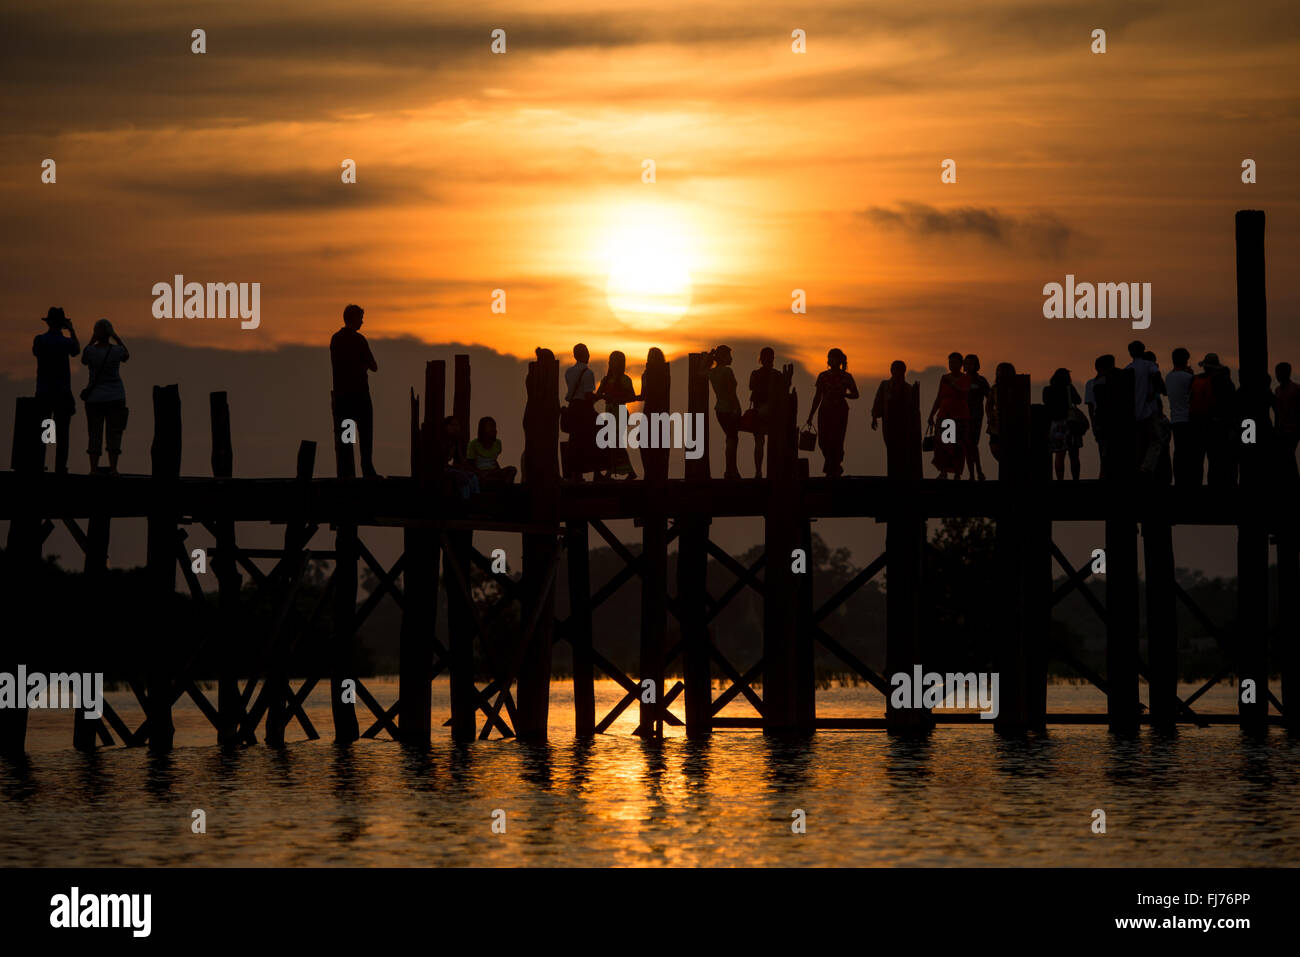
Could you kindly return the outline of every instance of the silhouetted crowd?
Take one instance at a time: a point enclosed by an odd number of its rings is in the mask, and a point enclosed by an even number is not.
[[[1161,372],[1156,355],[1134,340],[1122,378],[1115,355],[1098,356],[1081,397],[1067,368],[1057,368],[1041,391],[1047,433],[1036,438],[1049,449],[1056,479],[1081,478],[1080,451],[1090,430],[1101,454],[1103,478],[1112,442],[1107,417],[1099,413],[1104,398],[1131,373],[1136,465],[1139,473],[1158,483],[1228,485],[1235,484],[1244,425],[1253,408],[1215,352],[1207,353],[1193,370],[1187,348],[1173,349],[1169,372]],[[79,394],[86,408],[91,473],[116,473],[128,412],[120,368],[131,356],[107,319],[99,319],[84,350],[63,308],[51,307],[44,319],[48,329],[32,341],[37,363],[36,400],[41,419],[54,422],[55,472],[67,472],[69,423],[76,410],[69,360],[79,354],[89,379]],[[604,376],[596,380],[588,348],[580,343],[572,349],[574,363],[565,370],[560,427],[569,436],[564,473],[570,480],[631,480],[638,476],[624,444],[602,449],[597,442],[598,402],[618,420],[625,406],[643,402],[647,412],[668,412],[667,362],[661,349],[649,349],[639,393],[628,373],[625,353],[610,352]],[[992,384],[981,373],[979,356],[952,352],[929,412],[923,444],[940,478],[985,480],[979,445],[985,432],[995,461],[1002,456],[1000,391],[1017,373],[1011,362],[998,363]],[[707,354],[707,377],[715,398],[714,412],[724,436],[725,479],[741,478],[737,462],[740,433],[752,434],[754,477],[762,478],[767,442],[774,426],[774,400],[785,387],[772,348],[763,348],[748,381],[749,405],[742,409],[731,348],[721,344]],[[364,311],[349,304],[330,343],[335,430],[349,421],[355,429],[363,477],[378,478],[373,462],[373,411],[367,375],[379,369],[361,329]],[[806,422],[797,439],[800,450],[821,449],[825,476],[842,476],[850,405],[860,394],[843,351],[834,347],[816,381]],[[454,417],[442,425],[447,475],[465,499],[485,487],[513,483],[517,469],[501,466],[502,444],[492,417],[480,418],[475,436],[466,444]],[[1300,390],[1286,361],[1275,365],[1276,387],[1264,382],[1271,419],[1254,424],[1254,442],[1268,448],[1270,465],[1284,478],[1300,479],[1295,456],[1300,439]],[[887,442],[916,394],[903,361],[894,361],[875,393],[871,411],[871,430],[882,429]],[[666,475],[667,449],[642,448],[640,457]],[[99,467],[103,448],[108,452],[108,468]]]

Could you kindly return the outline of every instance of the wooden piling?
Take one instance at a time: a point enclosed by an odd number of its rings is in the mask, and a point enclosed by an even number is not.
[[[565,526],[565,549],[567,557],[567,580],[569,596],[569,614],[567,620],[568,638],[572,654],[573,687],[575,719],[575,734],[579,737],[589,737],[595,735],[594,667],[589,550],[589,523],[580,519],[570,519]]]
[[[887,458],[888,478],[897,490],[891,496],[896,503],[886,518],[886,647],[885,678],[887,682],[896,674],[912,675],[914,665],[923,665],[920,640],[922,611],[923,553],[927,532],[925,518],[909,502],[911,489],[922,478],[920,399],[919,383],[908,386],[896,411],[891,410],[887,436]],[[895,707],[891,698],[886,698],[886,726],[890,734],[911,734],[931,728],[934,722],[929,712],[921,709]]]
[[[1290,734],[1300,733],[1300,529],[1294,520],[1289,520],[1277,536],[1276,584],[1278,600],[1278,644],[1281,669],[1281,691],[1284,719]],[[1291,495],[1296,489],[1291,485]]]
[[[329,650],[332,719],[337,743],[351,743],[361,736],[355,709],[355,687],[346,702],[343,697],[349,692],[344,682],[356,682],[352,673],[357,599],[357,575],[358,547],[357,526],[353,524],[335,523],[335,563],[332,608],[332,631]],[[356,478],[356,466],[352,443],[342,441],[342,421],[338,415],[334,397],[331,392],[336,472],[339,479]]]
[[[234,520],[219,517],[214,524],[216,552],[211,563],[218,586],[219,618],[222,623],[223,634],[218,655],[218,742],[224,744],[234,744],[238,739],[239,726],[242,716],[242,699],[238,683],[239,651],[241,647],[237,640],[237,627],[242,579],[237,566]],[[210,392],[211,452],[212,477],[229,479],[233,477],[233,452],[230,414],[227,393],[223,391]]]
[[[547,735],[554,610],[555,565],[558,560],[558,540],[555,532],[523,534],[523,577],[520,590],[524,598],[525,643],[517,683],[518,726],[515,733],[522,740],[544,740]],[[539,348],[536,360],[529,364],[524,425],[523,477],[529,488],[532,518],[539,523],[558,522],[559,486],[559,364],[552,352]]]
[[[1238,443],[1241,494],[1268,495],[1269,488],[1268,466],[1276,461],[1264,436],[1269,435],[1269,411],[1265,261],[1265,212],[1245,209],[1236,213],[1237,317],[1240,384],[1238,399],[1241,418],[1256,422],[1257,442],[1241,443],[1245,421],[1231,423]],[[1256,734],[1267,732],[1269,705],[1268,619],[1269,611],[1268,580],[1269,549],[1267,523],[1254,517],[1238,525],[1237,562],[1237,673],[1240,684],[1238,700],[1241,729]],[[1253,685],[1253,694],[1247,692],[1248,683]]]
[[[1135,380],[1133,370],[1117,369],[1107,374],[1105,384],[1097,389],[1099,415],[1106,445],[1104,473],[1110,501],[1109,515],[1105,522],[1106,643],[1106,666],[1108,727],[1113,733],[1127,735],[1137,732],[1140,722],[1138,634],[1139,628],[1137,537],[1137,437],[1135,415]]]
[[[1051,552],[1053,528],[1050,514],[1045,507],[1029,509],[1024,516],[1022,552],[1022,590],[1021,643],[1025,656],[1026,725],[1028,730],[1046,732],[1049,653],[1050,647],[1053,569]],[[1049,440],[1050,423],[1046,407],[1038,402],[1030,405],[1030,429],[1026,491],[1031,502],[1042,503],[1050,491],[1052,468]]]
[[[996,383],[1000,449],[998,480],[1001,493],[996,521],[995,559],[1000,587],[996,600],[1001,613],[995,659],[999,680],[999,712],[993,723],[1000,734],[1022,734],[1030,727],[1030,649],[1039,636],[1031,636],[1024,588],[1030,575],[1032,526],[1026,509],[1027,499],[1034,493],[1030,486],[1033,463],[1030,452],[1032,441],[1031,384],[1029,374],[1017,374]]]
[[[654,691],[654,702],[647,702],[644,692],[640,698],[638,733],[644,736],[663,737],[662,705],[665,692],[665,662],[667,623],[667,515],[664,505],[670,449],[642,448],[641,457],[647,491],[647,507],[642,516],[642,536],[639,671],[641,681],[651,680]],[[665,364],[647,366],[642,381],[643,411],[647,416],[668,411],[670,402],[670,368]]]
[[[712,732],[712,687],[706,600],[708,557],[709,519],[697,516],[678,517],[677,600],[683,644],[686,734],[690,739],[706,736]],[[698,415],[704,424],[702,432],[703,454],[697,459],[684,459],[684,476],[688,484],[709,480],[710,475],[707,358],[702,352],[688,355],[687,413],[694,422]]]
[[[0,586],[3,590],[5,607],[12,610],[29,608],[34,592],[36,571],[40,567],[42,550],[41,518],[35,514],[13,515],[10,521],[6,544],[7,569]],[[11,448],[11,469],[28,481],[35,480],[44,469],[44,449],[40,439],[40,415],[36,399],[20,396],[16,401],[14,429]],[[24,754],[28,711],[24,708],[0,708],[0,754],[12,757]],[[0,671],[16,675],[18,666],[24,663],[28,646],[20,628],[2,628],[0,632]]]
[[[764,576],[763,703],[765,732],[782,732],[802,730],[798,683],[799,587],[793,564],[800,541],[797,507],[798,484],[795,461],[798,452],[791,442],[794,422],[793,399],[790,392],[794,366],[785,365],[781,382],[774,385],[770,398],[769,473],[769,494],[764,523],[766,562]]]
[[[96,607],[105,608],[109,597],[106,588],[107,556],[110,532],[110,519],[104,514],[92,514],[88,521],[83,567],[83,573],[90,602]],[[83,708],[77,708],[74,717],[73,743],[75,750],[92,752],[96,747],[102,726],[102,719],[86,719]],[[84,636],[78,642],[79,661],[76,666],[77,670],[90,673],[103,672],[104,652],[99,637]]]
[[[153,388],[154,433],[151,449],[153,492],[153,504],[147,519],[147,577],[152,604],[145,643],[145,705],[150,750],[165,751],[172,747],[174,735],[172,715],[172,677],[170,665],[174,656],[171,614],[174,609],[177,548],[178,509],[176,499],[181,460],[182,434],[181,403],[178,386],[174,384]]]
[[[1171,525],[1166,517],[1147,515],[1142,522],[1146,601],[1148,698],[1152,727],[1166,733],[1174,729],[1180,714],[1177,690],[1179,671],[1178,662],[1177,605],[1175,582],[1175,566]],[[1150,502],[1148,508],[1160,508],[1160,503]]]
[[[305,550],[314,529],[303,514],[295,510],[293,514],[286,515],[280,565],[272,600],[276,610],[267,640],[267,666],[263,696],[266,702],[265,743],[272,747],[282,747],[285,742],[285,731],[290,720],[289,703],[291,692],[288,673],[289,653],[293,641],[282,632],[304,571],[307,558]],[[299,501],[306,501],[314,473],[316,446],[315,441],[301,440],[296,458],[295,479],[301,490]]]
[[[442,536],[443,580],[447,603],[452,739],[459,742],[473,741],[477,735],[476,698],[474,679],[474,643],[476,631],[472,610],[461,583],[471,581],[472,533],[461,530],[449,530]],[[444,487],[442,478],[450,450],[444,446],[443,423],[446,414],[445,399],[446,371],[444,360],[432,360],[425,365],[426,406],[424,430],[430,449],[430,459],[439,494],[448,496],[456,494],[454,489]],[[462,362],[457,358],[453,388],[453,416],[461,430],[461,452],[466,448],[469,438],[469,361]]]

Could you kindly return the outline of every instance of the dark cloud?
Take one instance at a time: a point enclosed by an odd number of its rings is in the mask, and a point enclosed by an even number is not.
[[[902,73],[838,65],[820,73],[772,83],[719,76],[718,96],[824,96],[833,98],[950,83],[953,74],[1005,56],[1038,56],[1077,43],[1099,22],[1116,38],[1130,25],[1175,9],[1163,2],[1073,0],[1044,9],[1041,3],[1012,0],[987,8],[953,0],[919,9],[833,4],[799,11],[796,19],[785,5],[755,5],[710,11],[684,6],[681,15],[661,5],[591,11],[451,10],[419,5],[311,3],[269,6],[257,3],[170,4],[156,0],[115,0],[114,4],[88,5],[59,0],[0,11],[0,82],[6,90],[10,131],[209,125],[235,125],[255,119],[300,120],[427,105],[431,100],[480,96],[484,87],[500,85],[522,61],[565,51],[615,51],[660,44],[682,51],[742,45],[780,50],[788,44],[794,18],[814,45],[824,39],[928,37],[935,51]],[[612,85],[595,77],[586,94],[627,98],[642,89],[662,97],[673,77],[654,72]],[[559,72],[553,86],[529,93],[551,101],[582,99],[583,76]],[[490,32],[499,26],[508,32],[508,56],[490,55]],[[190,53],[190,32],[197,26],[207,31],[207,54]]]
[[[974,236],[1001,246],[1051,259],[1061,258],[1079,237],[1077,232],[1053,213],[1040,213],[1025,217],[1012,216],[992,207],[955,207],[941,209],[921,203],[901,202],[895,208],[871,207],[859,212],[859,216],[882,228],[897,229],[919,238]]]
[[[121,189],[155,199],[161,198],[199,209],[233,213],[331,212],[434,201],[435,195],[419,185],[420,178],[402,170],[366,168],[360,170],[356,184],[342,184],[340,167],[336,169],[304,169],[290,172],[252,173],[218,170],[198,174],[187,170],[173,178],[159,180],[155,177],[123,180]]]

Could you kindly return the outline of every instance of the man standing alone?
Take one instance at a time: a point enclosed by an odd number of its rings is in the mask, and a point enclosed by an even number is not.
[[[332,336],[330,343],[331,362],[333,377],[333,402],[335,438],[337,444],[344,420],[351,419],[356,425],[363,478],[379,478],[373,464],[373,408],[368,386],[368,372],[377,371],[378,367],[365,338],[358,332],[363,322],[363,308],[351,303],[345,308],[343,316],[344,326]]]
[[[70,421],[75,408],[71,387],[69,358],[80,353],[79,343],[71,322],[60,307],[51,307],[44,319],[48,327],[45,333],[35,336],[32,351],[37,360],[36,400],[41,418],[50,418],[54,420],[56,441],[55,470],[59,475],[67,472]]]

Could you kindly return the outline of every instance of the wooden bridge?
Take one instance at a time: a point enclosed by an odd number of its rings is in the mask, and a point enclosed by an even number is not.
[[[357,480],[352,447],[335,439],[336,478],[315,478],[315,443],[302,442],[294,479],[234,479],[227,394],[210,394],[211,477],[180,477],[181,403],[178,386],[155,387],[151,476],[45,475],[39,418],[31,399],[18,402],[11,471],[0,473],[0,517],[10,521],[5,605],[17,619],[48,534],[61,522],[82,548],[88,581],[103,581],[112,520],[144,516],[148,526],[147,574],[156,603],[127,611],[146,643],[145,668],[129,683],[146,717],[134,730],[109,707],[102,720],[74,718],[74,746],[92,750],[99,742],[171,747],[173,705],[187,694],[213,724],[220,742],[282,741],[290,722],[317,738],[303,703],[320,682],[328,682],[336,740],[387,733],[417,747],[432,740],[431,680],[445,672],[451,677],[451,737],[462,742],[497,734],[535,741],[547,735],[553,644],[567,641],[572,653],[575,726],[579,736],[603,732],[632,704],[639,708],[638,733],[658,737],[666,724],[684,724],[688,737],[741,726],[781,732],[880,727],[899,733],[922,733],[937,723],[978,721],[978,716],[893,708],[888,677],[924,662],[923,573],[927,518],[984,516],[996,521],[997,604],[1007,610],[993,655],[1000,678],[999,732],[1017,734],[1059,723],[1105,723],[1115,732],[1231,721],[1256,734],[1300,707],[1269,689],[1269,640],[1277,636],[1285,685],[1295,693],[1300,601],[1300,497],[1273,472],[1267,444],[1239,448],[1240,481],[1232,486],[1175,488],[1144,482],[1137,465],[1131,373],[1121,372],[1098,412],[1108,438],[1104,481],[1051,482],[1044,409],[1031,403],[1027,374],[998,385],[1002,448],[997,481],[953,483],[922,479],[919,386],[910,386],[904,412],[888,420],[886,477],[811,478],[794,442],[798,400],[788,365],[776,397],[766,480],[711,479],[708,454],[685,462],[685,478],[669,480],[667,455],[644,455],[645,479],[619,484],[574,484],[560,479],[559,362],[544,349],[529,366],[521,485],[486,490],[465,504],[446,486],[440,442],[447,382],[446,360],[427,362],[422,402],[411,392],[411,477]],[[197,684],[194,648],[181,663],[165,611],[180,569],[196,601],[206,600],[189,561],[186,527],[207,530],[222,622],[234,622],[246,575],[274,609],[257,674],[243,673],[234,655],[224,655],[215,704]],[[1209,620],[1175,581],[1172,526],[1236,525],[1239,613],[1231,631]],[[1239,350],[1244,414],[1268,422],[1267,353],[1262,212],[1237,213]],[[810,557],[814,519],[868,516],[886,524],[886,550],[819,607],[814,607],[813,564],[801,575],[791,561],[799,548]],[[358,626],[386,596],[401,605],[399,695],[384,706],[350,669]],[[886,661],[878,673],[828,633],[821,625],[868,581],[887,569]],[[818,718],[813,654],[819,644],[886,697],[885,718]],[[641,583],[639,670],[629,676],[601,654],[592,610],[638,576]],[[1076,589],[1106,624],[1105,676],[1051,644],[1051,608]],[[709,625],[745,589],[763,598],[762,658],[743,672],[717,650]],[[1185,700],[1178,695],[1177,606],[1181,601],[1217,640],[1224,653],[1221,672]],[[1089,589],[1090,564],[1074,569],[1052,541],[1052,522],[1083,520],[1105,522],[1106,602]],[[1047,662],[1060,656],[1107,695],[1105,715],[1047,713]],[[762,516],[765,553],[747,567],[709,539],[712,518]],[[325,668],[294,686],[286,665],[302,632],[329,603],[333,622]],[[522,534],[522,578],[497,574],[473,541],[482,530]],[[1233,714],[1206,714],[1195,707],[1204,692],[1231,673],[1257,689]],[[310,558],[334,559],[328,586],[307,621],[297,620],[292,606]],[[402,527],[403,554],[386,569],[365,546],[361,528]],[[469,356],[457,355],[452,367],[452,413],[468,436],[471,398]],[[588,551],[593,530],[625,563],[613,578],[592,589]],[[236,522],[283,524],[281,549],[240,547]],[[708,414],[707,358],[695,353],[689,360],[688,412]],[[24,660],[32,639],[20,624],[0,634],[0,672]],[[26,711],[0,710],[0,750],[19,753],[24,747]],[[519,604],[519,630],[503,653],[487,631],[509,603]],[[609,715],[596,715],[593,677],[599,670],[626,691]],[[497,605],[481,613],[469,587],[476,566],[503,589]],[[1145,561],[1147,656],[1139,656],[1139,526]],[[634,555],[605,523],[635,518],[644,546]],[[556,619],[555,595],[560,562],[567,562],[570,615]],[[706,587],[710,558],[735,577],[724,593],[713,596]],[[1269,536],[1277,545],[1277,616],[1269,622]],[[738,696],[748,700],[757,718],[723,717],[721,711]],[[358,567],[371,569],[378,584],[358,606]],[[445,587],[447,631],[436,634],[439,578]],[[667,403],[667,367],[644,390]],[[492,675],[482,686],[474,677],[475,645]],[[668,549],[678,547],[675,582],[668,582]],[[324,528],[333,530],[331,548],[311,547]],[[670,614],[681,637],[668,646]],[[682,695],[685,722],[669,709]],[[1148,681],[1148,706],[1140,700],[1140,679]],[[1068,579],[1053,589],[1054,564]],[[642,700],[647,679],[657,700]],[[683,678],[666,688],[670,668]]]

